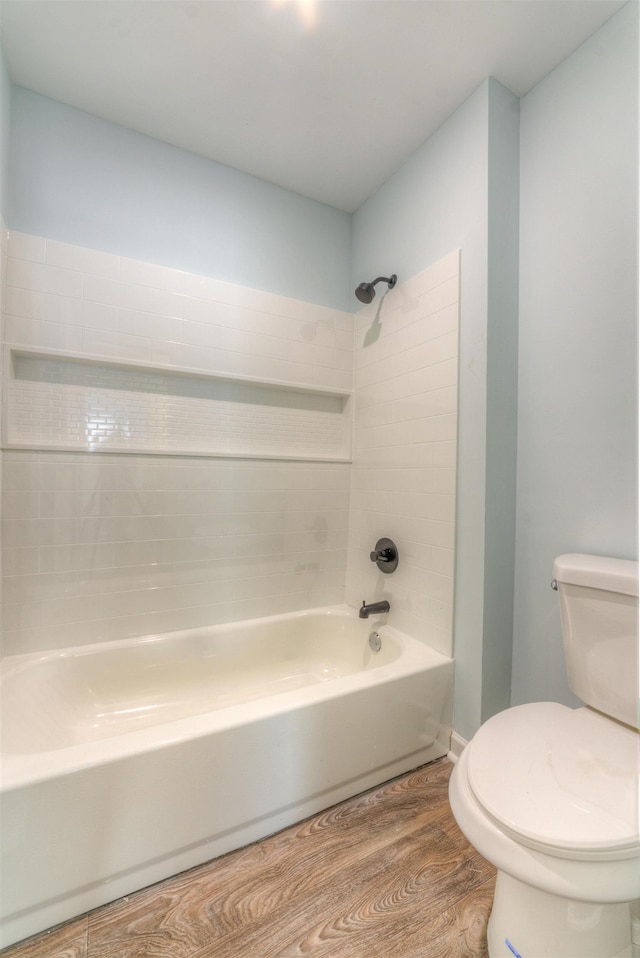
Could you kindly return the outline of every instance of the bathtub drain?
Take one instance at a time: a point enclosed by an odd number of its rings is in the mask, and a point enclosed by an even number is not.
[[[369,635],[369,645],[372,651],[376,652],[380,651],[381,647],[381,639],[379,635],[375,630]]]

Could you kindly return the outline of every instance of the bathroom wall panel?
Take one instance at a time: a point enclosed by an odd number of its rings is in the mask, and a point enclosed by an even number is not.
[[[349,482],[349,464],[248,462],[230,464],[222,460],[148,457],[100,456],[97,461],[81,454],[5,452],[4,529],[5,654],[125,637],[339,602],[344,600]]]
[[[349,463],[232,459],[182,456],[41,451],[37,449],[4,452],[3,535],[5,618],[5,655],[240,619],[344,601],[349,495]],[[162,267],[13,232],[9,236],[7,343],[11,346],[70,351],[107,360],[138,360],[190,366],[225,374],[267,377],[310,387],[352,388],[353,317],[333,310]]]
[[[355,605],[386,598],[391,602],[390,623],[449,655],[452,648],[453,586],[455,527],[457,405],[457,358],[460,263],[456,251],[362,309],[356,316],[354,445],[346,600]],[[399,568],[391,575],[382,574],[368,558],[378,538],[391,537],[399,547]]]
[[[348,390],[352,385],[352,316],[339,311],[166,268],[11,231],[8,271],[8,342],[29,346],[55,348],[137,361],[222,370],[230,374],[261,377]],[[129,281],[136,278],[134,293]]]

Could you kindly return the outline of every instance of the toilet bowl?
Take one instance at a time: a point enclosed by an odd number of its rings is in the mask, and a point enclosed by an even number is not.
[[[490,957],[523,958],[587,958],[640,957],[640,884],[638,680],[637,563],[599,557],[563,556],[554,565],[561,605],[569,685],[588,704],[576,710],[554,702],[533,703],[505,710],[486,721],[463,751],[450,780],[450,804],[459,826],[474,847],[499,870],[487,935]]]

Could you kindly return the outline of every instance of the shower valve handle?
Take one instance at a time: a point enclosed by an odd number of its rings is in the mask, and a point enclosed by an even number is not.
[[[387,574],[392,572],[397,568],[398,562],[398,550],[394,542],[388,538],[381,538],[376,542],[374,550],[370,552],[370,560],[377,564],[379,570]]]
[[[370,561],[375,562],[379,561],[384,562],[393,561],[396,555],[393,549],[389,548],[378,550],[370,552]]]

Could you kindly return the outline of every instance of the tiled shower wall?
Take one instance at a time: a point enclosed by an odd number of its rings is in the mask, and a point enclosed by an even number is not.
[[[50,355],[61,352],[118,365],[130,363],[198,370],[348,393],[356,380],[352,467],[348,462],[278,458],[150,453],[147,449],[96,453],[40,447],[5,450],[3,471],[4,655],[127,637],[344,602],[355,605],[385,597],[391,601],[390,623],[447,653],[451,652],[454,543],[459,256],[456,252],[362,309],[354,319],[352,315],[209,279],[22,234],[8,234],[5,342],[30,358],[28,350]],[[400,547],[400,566],[393,576],[382,575],[368,558],[379,536],[391,536]],[[18,417],[14,439],[28,436]]]
[[[4,655],[228,621],[344,601],[350,466],[344,462],[173,455],[137,455],[134,448],[125,454],[16,450],[4,451],[3,527],[4,585]],[[349,392],[353,382],[353,319],[352,315],[173,270],[22,234],[9,233],[5,342],[14,347],[100,358],[115,363],[158,364],[252,379],[271,379],[304,387]]]
[[[452,655],[456,466],[459,287],[460,262],[458,250],[362,309],[356,316],[355,343],[355,414],[347,588],[347,601],[353,605],[387,598],[392,606],[388,621],[406,633],[419,637],[444,654]],[[380,537],[391,537],[398,547],[400,562],[393,575],[384,575],[368,558]]]
[[[347,465],[230,461],[189,458],[101,456],[99,461],[79,454],[5,453],[5,578],[5,654],[206,625],[344,601],[349,478]]]

